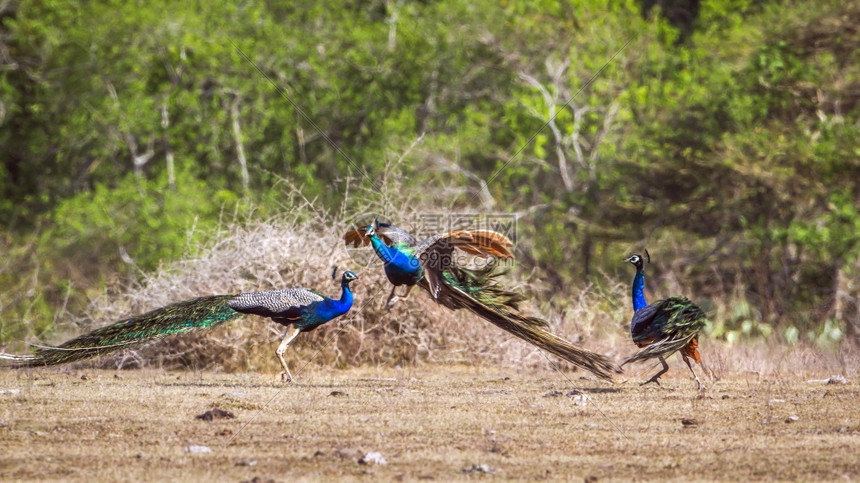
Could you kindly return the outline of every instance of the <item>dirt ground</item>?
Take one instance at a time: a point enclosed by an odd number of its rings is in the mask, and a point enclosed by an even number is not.
[[[676,360],[662,387],[638,385],[639,374],[613,385],[572,373],[534,370],[513,372],[491,367],[431,366],[412,368],[308,369],[293,384],[281,384],[273,375],[200,372],[65,370],[0,371],[0,480],[17,480],[186,481],[419,480],[515,479],[584,480],[851,480],[860,478],[860,390],[856,380],[827,381],[829,374],[790,375],[774,379],[744,373],[707,381],[708,389],[699,394]],[[216,408],[235,416],[207,421],[195,417]]]

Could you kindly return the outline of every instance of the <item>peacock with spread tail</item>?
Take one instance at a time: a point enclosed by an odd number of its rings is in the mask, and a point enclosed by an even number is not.
[[[370,244],[383,263],[386,275],[393,287],[386,303],[387,308],[399,298],[406,298],[413,287],[417,285],[429,293],[436,302],[452,310],[466,309],[519,338],[551,353],[606,380],[612,380],[612,374],[622,371],[604,356],[574,345],[547,330],[549,324],[543,319],[523,315],[519,310],[519,304],[525,300],[524,295],[504,289],[497,281],[501,274],[492,259],[513,259],[512,242],[502,234],[486,230],[457,230],[431,236],[420,242],[403,230],[393,225],[373,221],[372,225],[352,230],[343,235],[345,242],[356,247]],[[482,258],[488,261],[477,268],[468,268],[455,262],[459,250],[470,256]],[[406,293],[398,296],[396,292],[398,286],[406,286]]]
[[[698,335],[708,319],[702,309],[683,296],[672,296],[647,305],[644,293],[645,260],[640,254],[635,254],[624,260],[636,266],[636,273],[632,286],[632,296],[634,312],[630,329],[633,342],[642,349],[622,363],[622,367],[629,363],[656,358],[662,365],[662,369],[642,384],[653,383],[659,384],[659,379],[669,368],[665,360],[676,351],[680,351],[682,358],[690,369],[699,389],[705,389],[693,368],[690,359],[700,365],[701,359],[698,349]],[[647,260],[650,264],[650,254],[646,251]]]
[[[342,293],[340,299],[332,299],[312,290],[297,288],[246,293],[235,295],[216,295],[200,297],[166,306],[98,329],[70,340],[58,346],[38,347],[32,355],[16,355],[0,353],[0,364],[9,367],[34,367],[64,364],[146,343],[172,335],[204,329],[209,329],[247,314],[252,314],[270,318],[275,322],[286,327],[285,336],[275,353],[283,369],[281,379],[289,383],[293,377],[283,357],[287,347],[299,333],[310,331],[321,325],[347,313],[353,305],[353,295],[348,284],[358,278],[352,271],[344,271],[341,280]]]

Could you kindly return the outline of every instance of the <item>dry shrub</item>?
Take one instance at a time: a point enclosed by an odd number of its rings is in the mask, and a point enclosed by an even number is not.
[[[351,285],[355,294],[355,306],[348,314],[296,339],[285,356],[295,374],[307,363],[341,366],[365,364],[468,363],[484,362],[511,367],[544,367],[561,361],[517,339],[467,311],[453,312],[435,303],[419,288],[389,311],[383,307],[390,288],[380,262],[369,247],[357,249],[343,245],[342,236],[347,229],[369,223],[376,215],[412,231],[423,213],[440,212],[431,199],[419,199],[399,187],[398,161],[381,177],[384,193],[360,186],[347,196],[339,213],[328,215],[302,196],[299,189],[289,186],[279,215],[263,220],[225,222],[207,245],[193,248],[194,253],[151,274],[142,274],[140,281],[129,287],[112,287],[92,301],[88,316],[66,326],[67,337],[126,317],[197,296],[296,287],[310,288],[332,297],[340,296],[339,280],[342,270],[351,269],[361,277]],[[274,352],[283,334],[283,328],[267,319],[248,316],[210,331],[168,338],[149,345],[103,358],[97,363],[106,367],[131,367],[146,366],[279,372]],[[585,290],[569,294],[555,294],[546,303],[534,302],[525,311],[546,318],[559,335],[594,349],[611,351],[619,332],[622,305],[613,300],[622,294],[617,283],[610,294]],[[506,285],[531,294],[548,292],[546,287],[514,269],[505,278]],[[332,278],[333,267],[339,272]]]

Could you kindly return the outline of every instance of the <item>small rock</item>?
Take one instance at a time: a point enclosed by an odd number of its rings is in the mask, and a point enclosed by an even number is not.
[[[586,406],[590,398],[588,395],[584,394],[578,394],[571,396],[567,396],[569,397],[573,400],[574,404],[578,406]]]
[[[15,395],[20,393],[20,389],[15,388],[13,389],[4,389],[0,390],[0,395],[5,394]]]
[[[696,419],[690,418],[682,418],[681,421],[683,427],[688,428],[696,427],[700,424],[699,423]]]
[[[791,423],[795,422],[799,420],[799,417],[795,415],[791,415],[793,416],[789,416],[785,421],[785,423]]]
[[[190,453],[210,453],[213,451],[208,446],[198,445],[190,445],[183,449],[183,452]]]
[[[212,421],[218,419],[230,419],[235,418],[234,414],[228,411],[223,410],[218,408],[215,408],[197,416],[194,418],[206,421]]]
[[[271,478],[267,479],[264,479],[258,476],[256,476],[249,480],[244,480],[239,483],[275,483],[275,480]]]
[[[462,473],[472,473],[474,472],[490,474],[494,472],[493,468],[486,464],[480,464],[478,465],[473,465],[467,468],[462,469]]]
[[[318,450],[313,454],[313,457],[320,457],[325,456],[325,452]]]
[[[834,375],[827,379],[826,384],[846,384],[849,382],[844,376],[840,375]]]
[[[85,380],[84,381],[89,379],[87,375],[86,374],[82,374],[80,377],[81,380]]]
[[[349,395],[345,392],[336,390],[330,393],[329,396],[338,397],[348,396]]]
[[[553,390],[548,392],[542,397],[558,397],[564,394],[562,393],[564,392],[557,390]]]
[[[255,460],[241,460],[237,462],[236,462],[235,466],[252,467],[257,466],[257,461]]]
[[[221,397],[234,398],[239,398],[239,399],[248,397],[248,394],[240,391],[231,391],[233,392],[228,392],[221,394]]]
[[[365,454],[362,458],[358,460],[358,464],[369,465],[371,464],[376,465],[383,465],[387,464],[386,459],[378,452],[370,452]]]

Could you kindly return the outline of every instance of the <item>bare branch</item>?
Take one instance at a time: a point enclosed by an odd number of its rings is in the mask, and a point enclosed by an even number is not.
[[[170,146],[168,134],[169,122],[169,115],[167,107],[167,102],[166,100],[162,103],[161,110],[161,126],[163,130],[163,145],[165,152],[166,165],[168,173],[168,181],[169,189],[174,190],[176,181],[175,178],[175,168],[174,157]]]
[[[247,193],[249,186],[249,176],[246,158],[242,141],[242,136],[239,118],[239,95],[233,92],[233,99],[230,105],[230,111],[232,122],[234,141],[236,145],[237,155],[237,159],[240,165],[241,179],[244,192]]]
[[[521,71],[518,76],[530,85],[538,90],[541,94],[547,107],[547,114],[545,121],[553,134],[555,141],[555,148],[559,170],[565,189],[569,192],[574,190],[573,181],[570,174],[566,156],[565,156],[563,147],[564,143],[564,137],[557,125],[555,121],[556,111],[557,106],[553,97],[547,89],[534,77]]]

